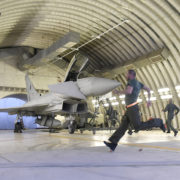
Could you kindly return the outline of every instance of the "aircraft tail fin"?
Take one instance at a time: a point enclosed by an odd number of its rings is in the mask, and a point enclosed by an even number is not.
[[[40,97],[40,95],[36,90],[34,87],[34,86],[30,80],[28,74],[26,74],[25,78],[26,82],[26,86],[27,92],[28,101],[34,100],[35,99],[39,97]]]

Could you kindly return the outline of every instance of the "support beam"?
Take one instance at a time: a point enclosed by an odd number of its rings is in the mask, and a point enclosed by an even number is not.
[[[20,47],[16,47],[2,48],[0,50],[0,60],[4,60],[5,58],[9,58],[13,57],[14,58],[18,57],[19,58],[17,59],[22,61],[23,59],[27,59],[32,56],[33,52],[34,52],[34,48],[30,47],[22,47],[18,46]]]
[[[78,43],[79,43],[80,39],[80,34],[75,32],[72,32],[72,31],[68,33],[63,37],[57,41],[49,47],[47,49],[41,50],[34,56],[31,58],[20,62],[19,64],[19,68],[22,70],[30,69],[31,68],[35,68],[49,62],[55,58],[57,56],[63,53],[67,50],[69,49]]]
[[[126,63],[122,66],[116,67],[110,70],[104,70],[98,73],[95,74],[98,76],[100,76],[108,78],[114,78],[116,75],[121,74],[127,72],[127,70],[131,69],[135,69],[149,65],[153,63],[155,63],[168,59],[169,55],[169,51],[168,50],[164,48],[150,53],[141,57],[130,61],[131,62]]]
[[[0,60],[8,57],[21,55],[22,49],[21,47],[18,47],[14,48],[6,48],[0,49]]]

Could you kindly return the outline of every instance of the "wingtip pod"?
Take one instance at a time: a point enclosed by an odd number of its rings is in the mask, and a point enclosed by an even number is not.
[[[109,79],[103,78],[92,77],[88,77],[88,78],[79,79],[78,78],[77,83],[81,92],[86,96],[98,96],[103,95],[111,91],[121,85],[121,83],[117,81]]]

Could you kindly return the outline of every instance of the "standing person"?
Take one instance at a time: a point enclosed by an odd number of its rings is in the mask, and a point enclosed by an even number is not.
[[[168,132],[169,134],[171,129],[174,133],[174,136],[176,136],[178,132],[176,129],[175,131],[175,129],[172,125],[172,121],[174,117],[175,114],[176,116],[179,112],[179,108],[174,104],[173,103],[172,99],[170,99],[169,102],[163,111],[166,112],[168,112],[167,127],[167,134]]]
[[[150,89],[137,80],[136,79],[136,72],[133,70],[129,70],[127,74],[127,78],[128,82],[125,90],[121,91],[115,91],[115,93],[120,94],[125,94],[125,99],[126,109],[127,107],[125,114],[122,118],[122,120],[120,126],[109,139],[109,142],[105,141],[104,142],[107,147],[110,148],[111,151],[114,151],[119,141],[123,136],[127,130],[129,126],[129,125],[131,122],[133,126],[135,130],[135,131],[144,130],[154,127],[160,127],[165,133],[165,127],[162,120],[160,119],[153,119],[146,122],[141,122],[140,117],[139,107],[137,101],[141,88],[142,89],[146,90],[148,93],[148,97],[147,106],[149,107],[151,104],[150,98],[151,94],[150,93]]]

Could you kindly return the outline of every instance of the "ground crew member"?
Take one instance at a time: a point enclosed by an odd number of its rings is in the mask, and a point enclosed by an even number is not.
[[[176,129],[175,131],[175,129],[172,125],[172,121],[174,117],[175,114],[176,116],[179,112],[179,108],[174,104],[173,103],[172,99],[170,99],[169,102],[163,111],[166,112],[168,112],[167,124],[166,122],[167,126],[167,133],[171,133],[170,132],[171,129],[174,133],[174,136],[176,136],[178,132]]]
[[[146,90],[148,93],[148,97],[147,106],[149,107],[151,104],[150,98],[151,94],[150,93],[150,89],[137,80],[136,79],[136,74],[134,70],[129,70],[127,74],[127,78],[128,82],[125,90],[121,91],[114,91],[114,93],[119,94],[125,94],[125,98],[126,108],[127,108],[125,114],[122,118],[122,120],[120,126],[109,139],[109,142],[105,141],[104,142],[107,147],[110,148],[111,151],[114,151],[119,141],[123,136],[127,130],[129,126],[129,125],[131,122],[135,130],[136,131],[149,129],[153,127],[160,127],[165,133],[165,127],[162,120],[160,119],[153,119],[146,122],[141,122],[140,118],[141,119],[139,111],[139,107],[137,101],[141,88],[142,89]]]

